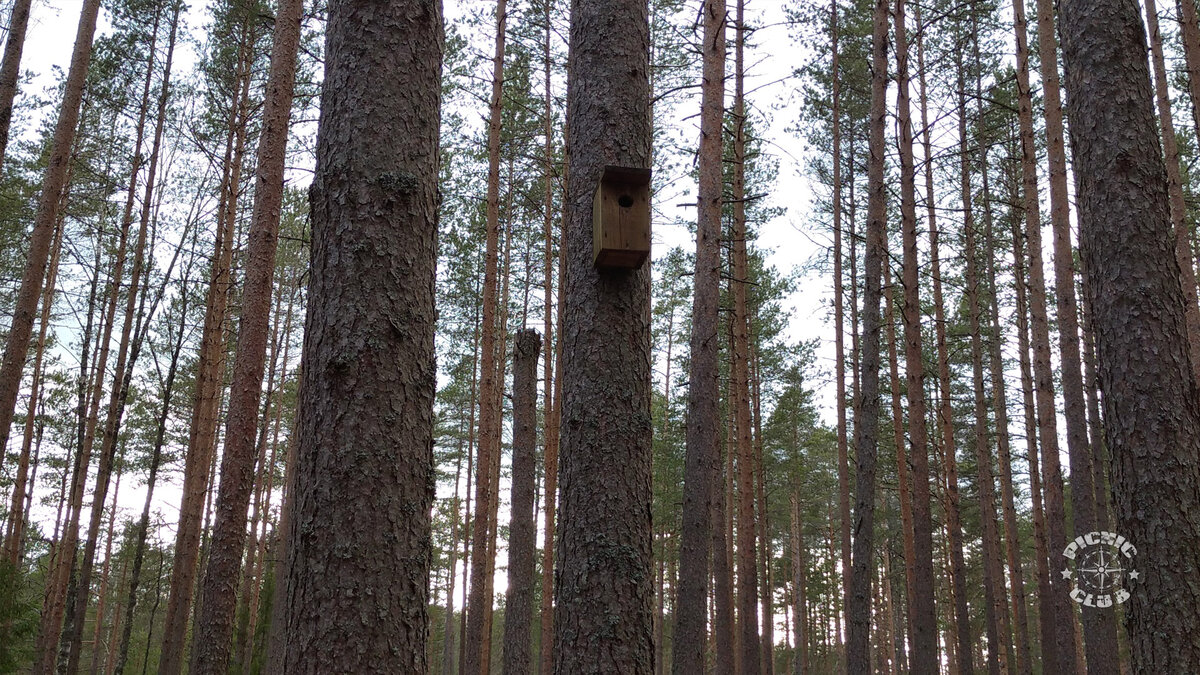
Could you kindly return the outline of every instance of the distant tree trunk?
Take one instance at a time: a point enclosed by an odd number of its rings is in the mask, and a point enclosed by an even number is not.
[[[303,4],[302,0],[284,0],[278,8],[257,159],[255,196],[249,231],[240,323],[231,387],[216,516],[208,561],[201,587],[201,611],[194,639],[191,673],[224,673],[228,668],[239,573],[246,537],[246,522],[253,479],[255,441],[269,327],[289,122],[291,113]]]
[[[137,590],[140,583],[140,574],[144,561],[151,506],[162,458],[162,454],[180,356],[184,344],[187,322],[180,320],[171,359],[163,385],[163,404],[158,416],[153,448],[151,452],[147,484],[147,492],[141,515],[136,527],[136,540],[129,580],[129,590],[125,605],[125,617],[121,631],[121,638],[112,670],[118,675],[122,675],[126,664],[132,635],[134,614],[137,604]],[[180,315],[186,316],[190,296],[185,293],[180,296]],[[187,280],[186,276],[183,281],[186,286]]]
[[[542,339],[535,330],[525,329],[516,334],[513,353],[513,452],[511,516],[508,555],[508,588],[506,597],[502,672],[508,675],[519,675],[531,672],[532,621],[536,534],[534,499],[536,488],[536,414],[537,363]]]
[[[507,16],[507,0],[496,0],[496,31],[488,130],[488,176],[487,185],[485,261],[482,319],[479,443],[475,485],[475,519],[473,523],[469,603],[466,609],[467,623],[463,641],[465,648],[462,670],[463,675],[485,675],[487,671],[486,653],[491,639],[487,618],[491,608],[490,582],[485,579],[494,552],[489,545],[489,527],[495,499],[491,479],[493,460],[500,453],[501,413],[498,404],[504,381],[497,378],[497,330],[502,330],[497,321],[499,281],[499,229],[501,122],[503,99],[503,77]]]
[[[1057,560],[1067,542],[1062,472],[1060,466],[1056,418],[1055,395],[1046,305],[1048,296],[1043,271],[1040,220],[1029,232],[1031,298],[1035,377],[1049,535],[1050,554]],[[1060,232],[1069,227],[1066,178],[1066,166],[1053,9],[1053,0],[1037,0],[1037,31],[1047,135],[1051,220],[1056,242],[1055,259],[1069,265],[1069,253],[1059,253]],[[1060,575],[1051,574],[1055,610],[1057,655],[1061,672],[1069,673],[1076,670],[1074,624],[1067,583]],[[1064,392],[1073,409],[1067,416],[1069,452],[1076,447],[1080,417],[1076,414],[1074,395],[1077,388],[1072,381],[1064,382]],[[1068,344],[1062,355],[1064,377],[1071,381],[1079,363],[1077,348],[1073,356],[1067,356]],[[1062,322],[1069,322],[1073,330],[1076,319],[1072,301],[1070,315],[1062,315],[1066,305],[1060,304],[1058,321],[1061,335],[1070,335]],[[1084,500],[1072,507],[1087,509],[1086,500],[1074,482],[1077,470],[1072,470],[1073,494]],[[1079,525],[1089,524],[1091,513],[1077,512],[1075,516]],[[1116,665],[1114,658],[1111,663],[1093,664],[1098,670]],[[1056,288],[1058,303],[1065,303],[1062,291]],[[1097,635],[1088,642],[1094,642],[1101,637]]]
[[[876,456],[878,447],[880,336],[882,326],[880,314],[881,280],[886,232],[886,200],[884,168],[887,73],[888,0],[876,0],[873,10],[872,69],[868,178],[869,185],[867,235],[864,266],[865,280],[863,315],[863,335],[860,368],[861,395],[855,431],[856,485],[852,562],[850,585],[846,590],[847,638],[847,670],[851,673],[870,673],[871,583],[874,566],[874,523],[876,476]],[[898,33],[903,35],[903,22],[898,22]],[[898,0],[898,9],[902,10],[902,0]]]
[[[1035,573],[1038,589],[1039,623],[1041,634],[1040,642],[1043,662],[1055,653],[1053,638],[1053,625],[1047,614],[1052,614],[1048,560],[1048,550],[1038,457],[1037,427],[1030,356],[1029,319],[1027,296],[1028,289],[1025,271],[1027,252],[1019,221],[1013,220],[1012,231],[1014,258],[1014,283],[1016,295],[1016,317],[1018,329],[1018,347],[1022,386],[1022,402],[1029,469],[1031,504],[1035,549]]]
[[[1004,527],[1005,554],[1009,570],[1012,599],[1016,672],[1020,675],[1031,675],[1032,667],[1030,652],[1024,575],[1013,485],[1007,396],[1004,375],[1003,348],[1004,344],[999,311],[999,290],[996,280],[996,243],[993,237],[993,223],[990,217],[985,225],[985,242],[984,246],[988,288],[990,293],[989,314],[991,330],[989,370],[992,386]],[[1014,178],[1008,197],[1009,203],[1018,204]]]
[[[24,513],[27,496],[32,496],[32,481],[30,477],[31,458],[38,404],[42,395],[41,388],[46,341],[52,310],[64,228],[64,219],[58,218],[49,265],[41,300],[41,312],[31,385],[30,402],[26,418],[21,450],[14,484],[4,542],[4,557],[14,568],[19,567],[24,548],[23,541],[24,531],[27,521]]]
[[[1194,376],[1200,381],[1200,307],[1197,303],[1197,284],[1190,244],[1190,228],[1187,222],[1187,212],[1182,183],[1179,150],[1173,123],[1169,87],[1169,75],[1165,65],[1161,34],[1154,0],[1146,0],[1145,13],[1149,34],[1154,77],[1155,96],[1163,146],[1164,159],[1168,180],[1168,193],[1172,226],[1175,236],[1175,252],[1180,268],[1180,279],[1185,301],[1185,315],[1190,359]],[[1097,495],[1103,486],[1097,485]]]
[[[539,672],[543,675],[553,675],[553,601],[554,535],[557,493],[559,426],[556,408],[555,384],[557,380],[553,346],[557,341],[552,318],[554,305],[554,286],[552,276],[554,265],[553,227],[554,217],[554,102],[552,84],[553,67],[551,49],[554,0],[543,0],[544,41],[543,46],[544,86],[544,147],[543,151],[544,213],[543,233],[545,250],[543,288],[544,302],[543,331],[545,342],[545,352],[543,357],[544,481],[544,513],[540,614],[540,641]],[[559,237],[559,247],[563,246],[563,239]]]
[[[733,132],[731,197],[733,214],[730,245],[732,254],[732,276],[730,283],[733,299],[731,336],[730,399],[733,410],[738,472],[737,549],[737,584],[740,672],[749,675],[760,672],[762,662],[758,615],[758,589],[756,515],[754,505],[754,457],[751,428],[749,353],[749,315],[746,296],[748,273],[745,206],[744,200],[745,118],[743,85],[744,1],[736,0],[737,7],[734,78],[735,84],[734,106],[732,113]]]
[[[717,441],[716,450],[717,457],[712,486],[712,518],[711,531],[713,591],[714,671],[717,675],[736,675],[736,649],[732,569],[733,563],[730,541],[731,537],[727,527],[730,497],[726,489],[727,477],[731,472],[727,461],[731,458],[730,443]],[[680,639],[676,635],[676,644]]]
[[[897,0],[895,7],[895,29],[898,91],[897,104],[900,130],[901,186],[904,303],[903,312],[909,433],[911,442],[914,559],[905,562],[914,568],[914,596],[910,601],[914,636],[912,668],[915,673],[933,673],[936,654],[936,618],[933,594],[932,554],[932,529],[920,312],[915,203],[915,175],[909,87],[908,46],[905,22],[905,0]],[[878,289],[880,263],[867,262],[867,293],[864,297],[865,308],[862,379],[864,384],[862,406],[859,424],[869,435],[855,431],[860,453],[863,441],[877,445],[879,333],[879,297],[870,298],[872,283]],[[875,210],[868,219],[878,221],[879,233],[867,233],[878,238],[876,255],[882,257],[885,233],[885,195],[883,181],[883,106],[872,114],[872,135],[876,124],[880,125],[878,145],[872,136],[872,166],[878,162],[878,185],[871,190],[870,204]],[[873,86],[873,98],[886,92],[887,2],[876,4],[875,48],[873,62],[874,78],[885,78]],[[870,538],[861,559],[855,555],[855,565],[863,565],[864,573],[872,567]],[[863,602],[869,602],[869,578],[858,581],[864,592]],[[859,509],[864,506],[860,479]],[[869,622],[869,605],[864,605],[865,619]],[[869,666],[864,649],[862,664]],[[872,380],[872,390],[867,389],[868,377]]]
[[[438,156],[443,28],[440,2],[395,1],[382,5],[342,0],[329,4],[324,95],[311,200],[313,225],[309,307],[304,350],[293,514],[289,528],[285,673],[427,671],[430,510],[434,496],[433,405],[436,383],[434,343]],[[398,560],[405,574],[396,577]]]
[[[1178,18],[1180,25],[1180,42],[1182,43],[1187,74],[1188,93],[1191,101],[1194,129],[1200,135],[1200,17],[1197,12],[1195,0],[1176,0]]]
[[[1039,568],[1051,549],[1059,553],[1065,545],[1065,525],[1061,494],[1061,472],[1059,468],[1052,374],[1050,369],[1049,336],[1046,314],[1046,293],[1042,262],[1040,207],[1037,182],[1037,155],[1033,122],[1032,96],[1029,78],[1026,13],[1024,2],[1013,1],[1017,62],[1017,83],[1022,161],[1026,248],[1029,257],[1028,298],[1032,329],[1034,383],[1037,402],[1035,417],[1041,440],[1041,450],[1046,480],[1046,516],[1050,533],[1048,546],[1038,552]],[[1065,618],[1069,610],[1067,592],[1059,579],[1046,575],[1039,569],[1039,613],[1041,628],[1042,661],[1047,672],[1074,672],[1074,655],[1071,623]],[[1056,57],[1047,69],[1057,79]],[[1034,490],[1035,517],[1039,509],[1040,495]],[[1030,450],[1033,455],[1035,438],[1030,436]],[[1037,460],[1031,457],[1031,474],[1035,473],[1032,464]],[[1035,540],[1039,529],[1035,521]],[[1017,292],[1025,296],[1023,288]]]
[[[55,127],[50,143],[47,164],[31,233],[29,247],[25,254],[26,263],[14,306],[11,323],[0,368],[0,448],[6,447],[32,334],[32,328],[46,273],[48,259],[61,204],[60,197],[66,184],[70,156],[78,124],[100,0],[83,0],[73,52]],[[10,31],[10,43],[16,37]]]
[[[46,273],[46,265],[60,205],[59,198],[66,183],[68,161],[79,121],[79,109],[91,59],[91,42],[96,30],[96,17],[100,9],[100,0],[85,0],[79,11],[79,24],[59,110],[59,117],[54,126],[54,136],[50,138],[49,159],[44,176],[32,231],[29,236],[29,249],[25,254],[25,267],[13,312],[0,370],[0,448],[8,446],[8,434],[17,405],[17,399],[34,326],[34,318]],[[5,77],[8,68],[19,72],[19,58],[10,59],[10,53],[25,41],[17,39],[17,29],[25,30],[17,21],[17,7],[13,7],[13,20],[5,49],[4,61],[0,67],[0,78]],[[11,98],[6,117],[2,118],[5,136],[12,117]],[[28,6],[23,20],[20,24],[28,24]],[[18,72],[13,72],[14,87]],[[0,116],[6,111],[0,107]]]
[[[1006,607],[1004,578],[1000,560],[995,492],[984,383],[979,280],[976,240],[976,225],[972,193],[966,100],[966,84],[961,55],[956,54],[958,90],[958,127],[959,135],[961,196],[964,218],[963,224],[966,295],[971,348],[972,386],[974,409],[974,440],[980,513],[983,555],[984,614],[988,649],[987,660],[988,671],[993,675],[1008,672],[1007,650],[1009,639],[1002,626]]]
[[[831,90],[832,193],[831,197],[834,244],[834,284],[835,366],[837,422],[838,500],[841,523],[841,563],[843,592],[850,588],[851,553],[849,463],[845,375],[844,320],[842,274],[842,192],[841,131],[838,10],[837,0],[830,1],[831,60],[830,64]],[[850,260],[854,266],[853,247]],[[857,286],[852,284],[852,294]],[[857,389],[854,397],[857,405]]]
[[[689,379],[678,593],[676,600],[672,666],[673,675],[687,675],[704,671],[712,534],[713,491],[717,488],[720,467],[718,334],[721,254],[720,246],[723,184],[722,161],[726,43],[726,8],[724,0],[708,0],[704,5],[704,74],[702,97],[696,256],[690,343]]]
[[[213,256],[193,397],[193,404],[184,469],[183,488],[166,611],[159,669],[163,675],[179,675],[184,665],[187,628],[201,557],[201,544],[211,468],[214,460],[217,428],[225,366],[224,329],[232,280],[232,255],[236,206],[244,141],[243,110],[248,93],[248,36],[243,34],[235,80],[241,84],[230,107],[230,120],[223,162],[224,171]]]
[[[809,671],[809,655],[808,644],[810,639],[807,620],[808,611],[807,602],[806,576],[807,572],[804,554],[802,514],[797,496],[794,492],[790,497],[791,515],[791,543],[794,603],[793,611],[795,654],[793,664],[793,675],[807,675]]]
[[[1080,179],[1079,204],[1082,255],[1090,272],[1088,284],[1097,344],[1109,442],[1113,453],[1113,480],[1119,531],[1138,547],[1132,564],[1141,576],[1125,579],[1131,596],[1127,621],[1134,672],[1195,672],[1200,670],[1200,619],[1194,609],[1200,602],[1200,590],[1191,571],[1200,567],[1200,500],[1195,489],[1200,473],[1200,393],[1189,363],[1183,293],[1170,223],[1166,173],[1158,143],[1146,56],[1145,31],[1135,3],[1106,1],[1083,3],[1065,0],[1060,8],[1070,116],[1091,123],[1071,125],[1072,142]]]
[[[2,60],[0,60],[0,166],[2,166],[9,138],[14,102],[18,87],[22,54],[32,4],[32,0],[15,0],[8,25],[8,32]]]
[[[73,620],[68,622],[73,628],[69,635],[68,672],[77,672],[81,656],[83,624],[90,598],[90,584],[94,558],[102,523],[103,509],[94,505],[103,505],[120,440],[121,425],[133,374],[142,344],[141,335],[133,340],[134,318],[142,316],[138,298],[148,291],[142,285],[147,247],[147,237],[156,182],[158,165],[166,121],[167,103],[170,91],[170,75],[178,24],[178,6],[171,19],[171,29],[162,85],[157,106],[156,121],[148,167],[133,261],[115,370],[116,374],[107,409],[88,533],[81,563]],[[153,68],[149,66],[145,89],[148,95]],[[126,219],[132,217],[128,210],[133,203],[131,194],[127,199]],[[131,193],[137,180],[130,180]]]
[[[566,302],[561,329],[569,347],[563,352],[563,429],[560,458],[560,515],[555,592],[555,632],[556,672],[581,674],[611,672],[647,675],[653,671],[650,366],[650,266],[631,271],[596,269],[592,263],[592,197],[604,165],[649,166],[651,134],[648,73],[649,29],[646,3],[635,0],[577,0],[572,4],[568,87],[569,165]],[[621,617],[615,630],[611,617]]]

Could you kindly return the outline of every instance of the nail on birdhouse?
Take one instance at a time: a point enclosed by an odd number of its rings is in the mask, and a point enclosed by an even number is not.
[[[614,268],[637,269],[646,261],[650,252],[650,191],[651,169],[606,166],[595,193],[593,208],[594,250],[594,266],[601,268]]]

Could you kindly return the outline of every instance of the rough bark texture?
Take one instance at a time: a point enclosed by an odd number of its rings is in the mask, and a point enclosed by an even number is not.
[[[647,674],[653,670],[650,367],[650,270],[601,270],[592,266],[592,196],[605,165],[644,167],[649,165],[651,132],[648,73],[649,29],[646,3],[636,0],[574,0],[571,13],[568,112],[569,171],[565,309],[561,331],[563,343],[563,428],[560,459],[560,515],[555,593],[556,599],[555,632],[556,672],[578,674],[620,672],[632,675]]]
[[[1144,29],[1137,4],[1131,0],[1064,1],[1060,7],[1072,142],[1080,178],[1079,205],[1082,256],[1089,271],[1088,285],[1096,337],[1108,439],[1113,455],[1113,480],[1119,531],[1138,547],[1133,564],[1141,576],[1127,580],[1129,641],[1134,672],[1200,672],[1200,625],[1195,608],[1200,602],[1200,496],[1200,392],[1190,370],[1182,292],[1170,223],[1166,177],[1153,110]]]
[[[705,662],[712,531],[712,496],[719,474],[719,397],[718,336],[720,281],[720,241],[723,185],[722,156],[726,46],[726,6],[724,0],[710,0],[704,3],[704,76],[702,96],[696,255],[691,329],[684,479],[678,589],[676,598],[672,667],[674,675],[703,672]]]
[[[508,553],[508,587],[505,606],[503,658],[503,674],[520,675],[531,672],[532,623],[536,534],[534,507],[536,484],[536,414],[537,364],[542,339],[535,330],[527,329],[516,334],[513,353],[513,437],[511,514]]]
[[[255,197],[249,231],[241,319],[232,380],[214,528],[210,552],[201,589],[201,611],[195,633],[190,673],[222,673],[228,669],[238,578],[246,536],[246,522],[254,471],[255,440],[269,326],[289,123],[292,105],[303,1],[282,0],[277,16],[257,160]]]
[[[874,566],[874,529],[876,458],[878,442],[880,339],[882,325],[880,312],[882,268],[886,230],[886,198],[884,169],[887,72],[888,0],[876,0],[873,11],[872,82],[869,128],[870,160],[868,166],[868,206],[864,268],[865,278],[862,343],[860,366],[861,395],[855,432],[856,482],[853,546],[850,585],[846,590],[847,638],[846,648],[847,668],[849,673],[868,673],[871,669],[870,635],[871,625],[871,584]]]
[[[479,442],[475,487],[475,516],[472,529],[472,550],[466,630],[463,637],[465,650],[462,666],[463,675],[483,675],[488,672],[487,656],[490,651],[491,573],[490,563],[494,556],[489,537],[491,516],[497,505],[491,477],[493,466],[501,451],[501,409],[499,392],[503,390],[503,378],[498,376],[498,351],[496,346],[498,325],[497,318],[499,282],[499,203],[501,123],[507,10],[507,0],[496,0],[496,31],[488,130],[488,171],[486,201],[486,233],[482,312]]]
[[[1080,536],[1098,529],[1091,467],[1092,459],[1088,437],[1078,327],[1078,314],[1075,292],[1074,257],[1070,239],[1069,207],[1067,189],[1067,166],[1060,87],[1057,69],[1057,38],[1054,31],[1052,0],[1038,0],[1039,54],[1041,58],[1050,185],[1050,212],[1053,236],[1056,312],[1059,335],[1061,382],[1070,470],[1071,502],[1075,536]],[[1101,675],[1118,673],[1118,663],[1115,609],[1091,607],[1081,613],[1088,672]],[[1074,611],[1063,598],[1061,602],[1070,612]],[[1057,554],[1059,550],[1056,545],[1051,554]]]
[[[293,514],[289,535],[284,672],[291,674],[341,672],[375,673],[426,672],[430,551],[430,510],[434,494],[432,432],[435,385],[434,288],[441,60],[444,40],[439,0],[396,0],[382,4],[360,0],[340,0],[330,4],[326,44],[326,67],[315,176],[311,192],[313,238]]]
[[[66,182],[70,155],[78,124],[83,92],[90,60],[100,0],[85,0],[82,6],[68,74],[64,86],[64,92],[49,149],[48,160],[26,255],[26,263],[14,306],[11,323],[0,368],[0,448],[6,447],[32,334],[32,328],[41,293],[60,205],[60,197]]]

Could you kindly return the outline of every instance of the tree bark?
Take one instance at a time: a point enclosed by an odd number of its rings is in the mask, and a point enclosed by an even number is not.
[[[1005,550],[1012,596],[1013,624],[1013,639],[1017,674],[1032,675],[1032,665],[1030,651],[1024,575],[1013,484],[1007,396],[1004,376],[1003,341],[999,311],[999,290],[996,280],[996,244],[993,237],[993,223],[990,217],[985,225],[985,256],[988,287],[990,291],[989,316],[991,330],[989,356],[989,372],[992,384],[993,405],[995,418],[1003,516]],[[1008,198],[1011,204],[1018,204],[1014,178]]]
[[[434,495],[433,408],[436,380],[434,348],[438,154],[443,33],[441,2],[339,0],[329,5],[325,79],[314,182],[311,191],[313,238],[293,513],[289,535],[284,673],[423,672],[427,669],[428,596],[431,536],[429,514]]]
[[[1164,159],[1168,180],[1168,194],[1172,227],[1174,232],[1175,252],[1180,268],[1181,275],[1180,279],[1185,301],[1185,315],[1190,359],[1194,376],[1200,381],[1200,307],[1197,303],[1197,282],[1191,254],[1190,228],[1187,222],[1187,208],[1183,192],[1178,143],[1176,138],[1172,116],[1169,88],[1169,75],[1165,65],[1161,35],[1154,0],[1146,0],[1145,13],[1149,34],[1154,77],[1154,89],[1163,146]]]
[[[511,516],[508,552],[508,588],[505,606],[503,672],[507,675],[518,675],[531,672],[531,660],[534,571],[536,546],[536,529],[534,509],[534,497],[536,489],[536,412],[537,364],[542,339],[533,329],[524,329],[515,336],[513,355],[513,452]]]
[[[1121,0],[1083,3],[1065,0],[1060,8],[1069,115],[1080,123],[1071,126],[1072,144],[1080,178],[1079,205],[1082,256],[1086,263],[1111,452],[1119,531],[1137,547],[1136,578],[1126,577],[1131,596],[1127,615],[1134,672],[1192,672],[1200,669],[1200,646],[1195,637],[1200,625],[1195,609],[1200,602],[1200,589],[1190,571],[1200,566],[1200,499],[1194,487],[1200,478],[1200,395],[1189,364],[1183,294],[1170,224],[1167,182],[1152,106],[1144,27],[1136,3]]]
[[[870,161],[868,165],[868,216],[864,265],[865,282],[863,312],[862,348],[859,362],[861,389],[855,428],[856,492],[853,530],[856,534],[853,543],[850,585],[846,590],[847,638],[847,670],[851,673],[870,673],[871,583],[874,566],[874,524],[876,473],[876,457],[878,446],[880,341],[881,327],[880,304],[884,241],[886,236],[886,197],[884,168],[887,71],[888,0],[876,0],[873,10],[872,79],[869,131]],[[901,18],[897,23],[898,34],[903,35],[903,22]],[[897,9],[903,11],[903,0],[898,0]],[[910,427],[916,422],[910,416]],[[901,105],[908,105],[905,97]]]
[[[15,0],[8,25],[8,33],[5,43],[3,58],[0,62],[0,165],[3,164],[9,139],[14,102],[18,88],[22,53],[32,4],[32,0]]]
[[[465,653],[462,668],[463,675],[485,675],[487,668],[485,653],[491,637],[486,625],[492,601],[491,595],[486,592],[492,586],[485,578],[494,552],[489,545],[489,523],[495,497],[491,478],[493,458],[500,453],[501,413],[498,393],[503,389],[503,381],[497,379],[497,353],[496,344],[497,318],[499,281],[498,276],[500,154],[503,95],[503,76],[507,15],[507,0],[496,0],[496,31],[488,130],[488,172],[486,214],[486,241],[482,320],[479,446],[475,487],[476,518],[473,523],[469,605],[466,609],[467,623],[464,639]]]
[[[82,6],[68,74],[64,86],[64,92],[49,149],[48,163],[43,179],[21,283],[17,294],[11,323],[0,368],[0,447],[6,447],[32,333],[32,328],[45,275],[60,204],[60,197],[66,183],[70,155],[75,137],[100,3],[99,0],[85,0]]]
[[[179,675],[184,665],[187,628],[200,560],[206,498],[209,492],[225,366],[224,331],[230,290],[232,285],[232,255],[236,207],[244,142],[245,118],[243,110],[248,93],[248,36],[243,25],[242,43],[238,59],[237,89],[229,111],[229,128],[223,160],[223,179],[214,249],[196,377],[183,480],[183,488],[166,611],[159,669],[163,675]]]
[[[674,612],[675,623],[672,662],[673,675],[686,675],[704,671],[708,614],[707,604],[711,557],[713,494],[720,471],[720,467],[718,334],[721,254],[720,247],[723,185],[722,160],[726,42],[726,9],[725,0],[708,0],[704,5],[704,52],[700,146],[698,154],[699,182],[695,269],[690,343],[689,378],[678,593]]]
[[[278,8],[257,159],[255,195],[248,238],[241,318],[231,386],[215,521],[209,557],[201,587],[201,611],[194,640],[190,673],[224,673],[228,668],[239,573],[246,536],[246,522],[253,477],[257,418],[263,378],[283,190],[287,139],[294,89],[297,52],[303,8],[303,0],[285,0]]]
[[[897,0],[895,7],[895,30],[898,92],[897,103],[900,133],[901,187],[901,224],[903,244],[902,281],[905,293],[902,315],[904,325],[909,434],[911,442],[914,559],[905,562],[914,566],[914,594],[910,602],[914,632],[913,672],[933,673],[936,654],[936,618],[933,594],[932,554],[932,529],[921,330],[915,206],[915,175],[909,87],[908,44],[905,22],[905,0]],[[871,299],[864,295],[868,316],[864,319],[863,390],[863,405],[871,401],[871,410],[862,409],[859,426],[877,426],[878,404],[879,317],[878,298]],[[876,255],[882,256],[885,204],[883,177],[879,175],[878,198],[873,190],[870,199],[880,201],[871,217],[879,219],[879,250]],[[886,44],[875,46],[874,77],[886,77]],[[882,174],[883,142],[881,137],[878,148],[872,143],[872,161],[881,164],[877,171]],[[867,262],[867,295],[872,283],[879,285],[878,269],[873,270]],[[877,4],[876,13],[885,12],[883,31],[876,25],[876,41],[886,41],[886,2],[882,11]],[[867,377],[874,379],[873,390],[866,389]],[[871,444],[877,443],[872,429]],[[863,555],[870,553],[869,542]],[[860,564],[869,565],[869,558]],[[874,329],[876,336],[867,335]]]
[[[557,672],[581,674],[611,672],[648,675],[653,670],[650,367],[650,267],[633,270],[602,270],[592,266],[592,197],[604,165],[649,166],[651,134],[648,73],[649,28],[646,3],[635,0],[577,0],[572,5],[568,91],[569,162],[566,303],[561,331],[567,344],[563,352],[563,429],[560,458],[560,513],[556,581],[555,647]]]
[[[749,674],[759,673],[762,664],[758,616],[757,523],[754,505],[754,456],[751,429],[750,375],[749,360],[749,315],[746,296],[746,284],[748,279],[747,238],[744,196],[745,136],[744,127],[745,117],[743,85],[744,1],[736,0],[737,6],[734,78],[735,86],[734,103],[731,115],[733,130],[731,198],[733,213],[730,242],[732,264],[730,284],[733,305],[731,330],[732,342],[730,373],[730,401],[733,411],[738,473],[737,548],[737,587],[740,673]]]

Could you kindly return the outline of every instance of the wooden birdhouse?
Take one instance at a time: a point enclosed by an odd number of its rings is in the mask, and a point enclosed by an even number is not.
[[[637,168],[606,166],[595,193],[593,209],[594,251],[594,266],[602,268],[615,268],[638,269],[650,254],[650,192],[651,170],[646,168]]]

